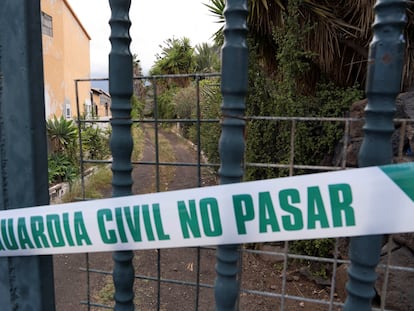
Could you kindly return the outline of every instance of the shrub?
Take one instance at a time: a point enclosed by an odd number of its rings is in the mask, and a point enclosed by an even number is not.
[[[105,134],[104,130],[96,126],[88,125],[82,132],[82,139],[83,145],[82,145],[85,156],[91,159],[102,159],[109,155],[109,137]]]
[[[221,114],[220,105],[222,100],[219,85],[219,79],[211,79],[207,80],[200,81],[200,116],[201,120],[214,119],[219,119]],[[202,122],[200,125],[200,133],[201,147],[211,163],[220,163],[218,148],[221,129],[220,124],[215,122]],[[189,135],[190,139],[196,144],[198,143],[198,134],[197,125],[195,124],[190,128]]]
[[[77,167],[66,154],[58,154],[56,153],[49,156],[48,161],[48,175],[49,183],[52,184],[62,182],[73,182],[76,177],[78,173]]]
[[[55,115],[52,119],[47,120],[46,124],[46,128],[49,145],[50,153],[64,153],[71,156],[76,149],[76,141],[78,133],[77,128],[72,120],[67,120],[62,116],[58,119]]]
[[[190,119],[197,116],[196,115],[197,102],[196,91],[193,85],[185,88],[180,89],[173,97],[172,103],[175,108],[175,114],[178,119]],[[180,123],[180,127],[182,134],[185,138],[189,138],[189,130],[193,124],[186,122]]]

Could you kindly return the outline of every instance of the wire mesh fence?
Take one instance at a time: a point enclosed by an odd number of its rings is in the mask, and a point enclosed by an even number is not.
[[[206,148],[218,143],[221,118],[219,111],[220,97],[211,97],[219,87],[220,76],[216,74],[138,77],[145,87],[145,94],[140,94],[143,103],[142,114],[133,120],[133,137],[138,134],[132,160],[133,167],[134,194],[217,185],[218,153],[205,153]],[[240,289],[237,309],[245,310],[341,310],[346,296],[348,238],[329,239],[247,244],[241,246],[239,272]],[[134,260],[135,276],[135,310],[214,310],[215,246],[211,247],[136,251]],[[358,148],[359,141],[355,144],[351,132],[362,125],[362,119],[347,117],[307,117],[245,116],[247,122],[271,122],[289,124],[289,162],[270,161],[265,163],[244,161],[245,170],[252,168],[276,171],[287,176],[355,168],[349,158]],[[406,297],[400,281],[402,274],[407,281],[414,277],[410,251],[403,260],[394,251],[405,245],[396,243],[391,235],[384,239],[383,256],[377,270],[379,277],[376,288],[377,294],[373,302],[373,310],[410,310],[410,301],[405,301],[406,309],[401,309],[395,301]],[[84,310],[101,310],[113,308],[112,262],[110,253],[87,254],[79,262],[83,277],[76,290],[82,290],[80,302]],[[302,140],[296,127],[307,123],[320,124],[335,123],[343,136],[334,147],[336,155],[315,165],[297,161],[297,145]],[[181,115],[177,113],[177,102],[175,112],[169,115],[159,91],[166,81],[171,82],[175,79],[188,79],[190,96],[177,99],[184,101],[189,100],[189,110]],[[411,161],[411,148],[407,141],[413,121],[409,119],[395,119],[394,161]],[[91,158],[89,154],[80,154],[82,172],[91,167],[108,167],[112,163],[110,158]],[[86,124],[97,127],[110,121],[95,117],[78,115],[77,121],[81,133]],[[87,200],[89,182],[83,173],[81,184],[82,190],[80,199]],[[105,196],[110,196],[110,185],[103,185]],[[214,107],[206,105],[206,98],[214,98]],[[83,142],[80,134],[81,151]],[[249,140],[248,130],[245,141]]]

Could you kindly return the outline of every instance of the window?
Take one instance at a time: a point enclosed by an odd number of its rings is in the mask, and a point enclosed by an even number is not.
[[[52,16],[49,15],[43,12],[41,13],[42,25],[42,33],[51,37],[53,37],[53,23]]]

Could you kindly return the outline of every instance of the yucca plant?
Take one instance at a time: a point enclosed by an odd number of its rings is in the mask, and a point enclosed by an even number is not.
[[[62,116],[58,119],[55,115],[52,119],[48,119],[46,125],[47,135],[49,140],[50,146],[50,151],[53,153],[59,153],[64,152],[76,145],[77,134],[78,132],[76,127],[72,120],[67,120]]]
[[[59,119],[55,116],[51,119],[47,120],[46,125],[47,134],[49,146],[49,159],[48,163],[49,175],[49,183],[53,183],[65,181],[72,182],[76,177],[78,169],[77,158],[77,145],[78,131],[76,126],[72,120],[66,120],[62,115]]]

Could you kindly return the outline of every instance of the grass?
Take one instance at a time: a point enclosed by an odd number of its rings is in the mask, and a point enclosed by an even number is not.
[[[114,305],[114,298],[115,288],[112,280],[112,276],[107,276],[104,281],[103,283],[105,284],[100,291],[93,295],[93,298],[97,303],[113,307]]]
[[[92,199],[100,199],[106,197],[111,188],[112,172],[107,166],[103,167],[102,166],[96,168],[93,174],[86,178],[85,179],[85,188],[84,194],[85,198]],[[70,191],[65,194],[62,198],[62,202],[70,202],[77,201],[83,199],[82,186],[81,180],[76,180],[71,186]]]
[[[134,149],[132,155],[132,160],[137,161],[141,160],[143,156],[143,152],[145,144],[145,135],[147,135],[151,142],[155,143],[155,132],[152,127],[146,126],[142,127],[133,127],[132,135],[134,142]],[[106,277],[102,282],[102,286],[100,290],[93,295],[94,302],[112,307],[114,304],[113,296],[115,291],[114,285],[111,277]],[[167,139],[159,132],[158,140],[159,156],[159,162],[175,162],[176,160],[173,148]],[[168,190],[168,186],[175,175],[176,168],[172,166],[159,165],[159,169],[160,187],[159,191],[164,191]],[[139,297],[144,293],[139,293],[144,289],[137,289],[138,293],[135,297],[134,303],[136,307],[139,305]],[[150,187],[153,191],[157,191],[156,187],[155,178],[151,183]],[[155,174],[156,167],[154,165],[153,169]],[[88,182],[88,189],[90,186]],[[138,307],[136,310],[140,310]]]
[[[160,165],[159,168],[159,189],[156,189],[156,180],[153,181],[150,188],[150,192],[164,191],[168,191],[168,186],[175,176],[176,168],[172,166]],[[175,162],[176,160],[175,154],[173,148],[167,139],[160,133],[158,133],[159,162]],[[147,133],[151,141],[155,143],[155,131],[149,127],[145,127],[144,131]],[[156,176],[156,166],[153,167],[154,176]]]
[[[95,172],[86,178],[85,179],[85,191],[84,196],[88,199],[99,199],[109,197],[111,191],[112,173],[110,167],[106,166],[95,166]],[[131,131],[134,143],[134,147],[131,155],[133,161],[138,161],[142,158],[144,146],[144,132],[139,126],[133,126]],[[62,201],[64,203],[77,201],[83,199],[82,186],[81,180],[77,180],[72,184],[69,192],[62,197]],[[90,163],[86,166],[89,167]]]
[[[134,124],[132,127],[131,133],[132,135],[134,147],[133,148],[132,155],[131,157],[132,161],[137,161],[142,160],[145,141],[144,133],[143,129],[139,126]]]

